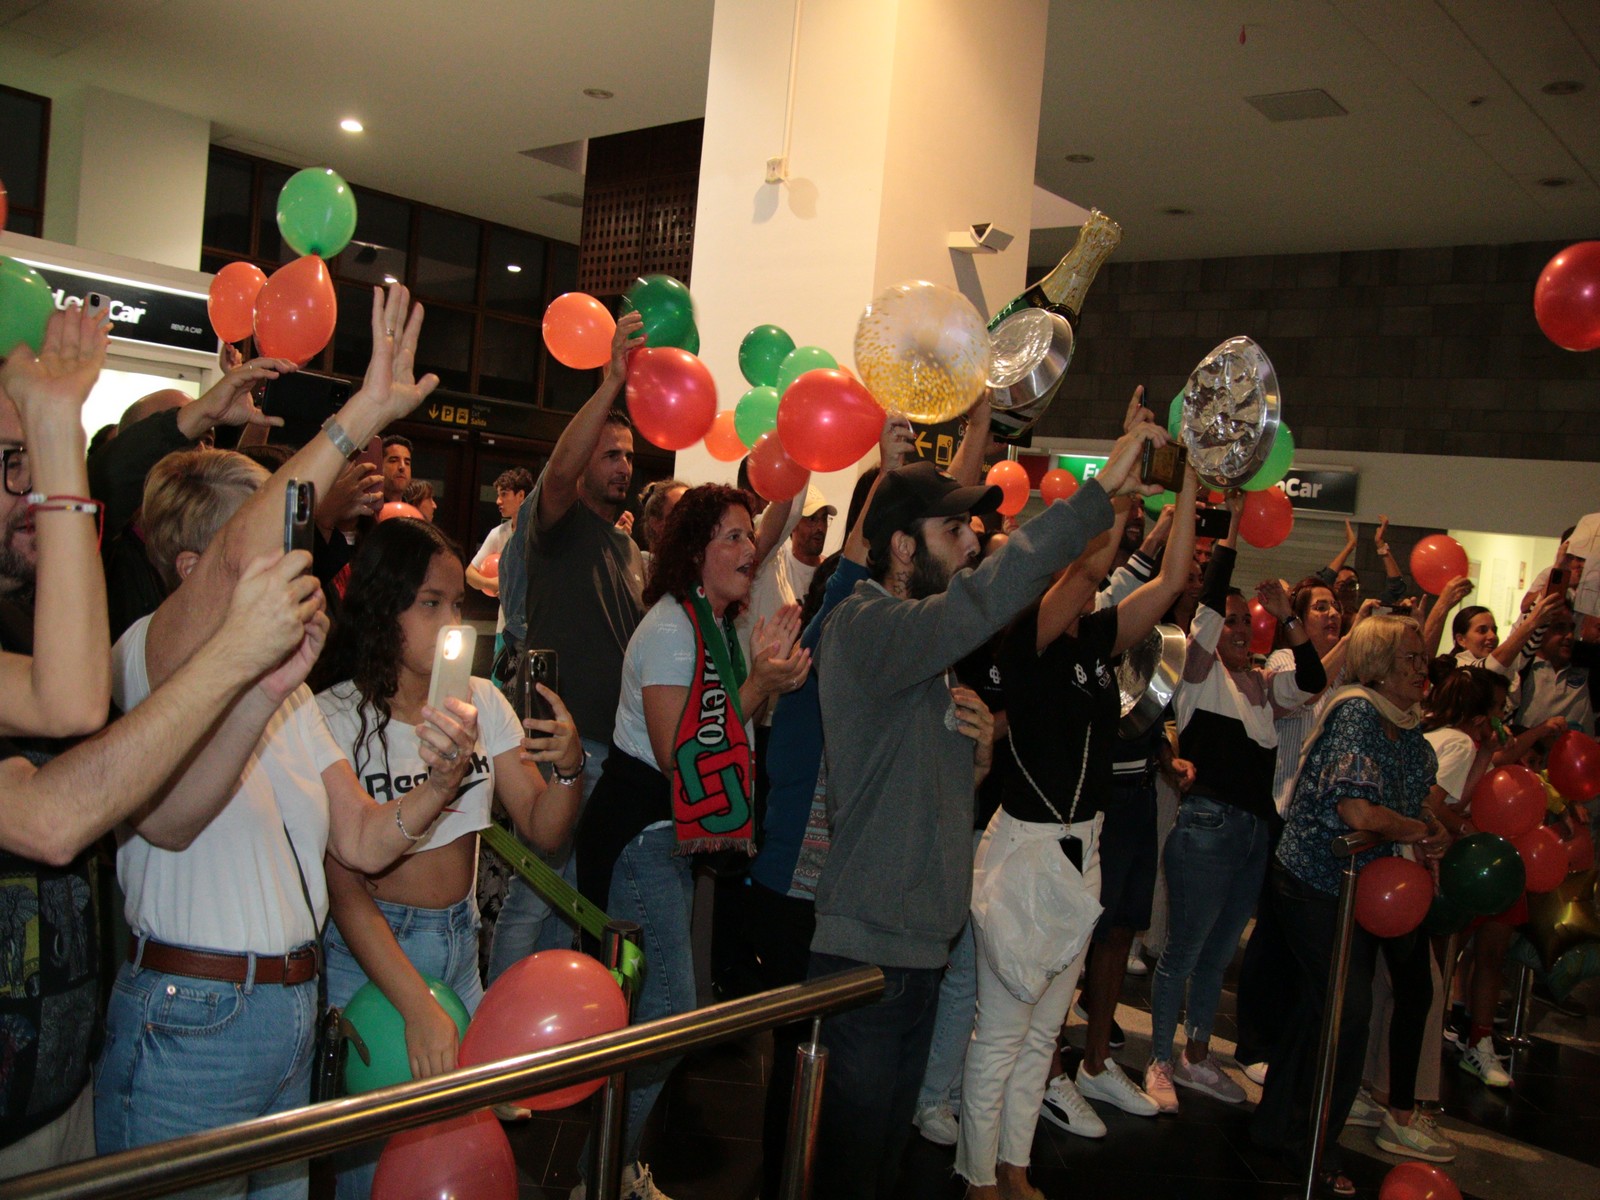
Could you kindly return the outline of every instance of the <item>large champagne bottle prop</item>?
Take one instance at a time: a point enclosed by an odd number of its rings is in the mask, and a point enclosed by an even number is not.
[[[991,332],[1006,318],[1025,308],[1040,308],[1063,315],[1076,330],[1084,297],[1101,266],[1120,243],[1122,229],[1118,223],[1098,210],[1091,210],[1089,218],[1081,228],[1075,244],[1053,269],[1006,305],[988,322]]]

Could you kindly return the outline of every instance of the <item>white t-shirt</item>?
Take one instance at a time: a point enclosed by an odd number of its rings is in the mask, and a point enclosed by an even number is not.
[[[657,765],[643,711],[642,692],[646,686],[668,686],[689,687],[692,682],[696,655],[694,627],[681,602],[672,596],[665,596],[648,611],[628,643],[624,658],[620,698],[612,739],[620,750],[650,765]],[[746,722],[745,729],[747,740],[753,751],[755,743],[752,727]]]
[[[1462,794],[1479,751],[1472,738],[1461,730],[1447,727],[1429,731],[1424,735],[1434,750],[1437,759],[1436,784],[1446,792],[1455,806],[1462,804],[1467,798]]]
[[[486,559],[492,554],[502,553],[513,532],[513,522],[507,519],[490,531],[469,564],[474,569],[481,573]],[[503,609],[499,607],[497,594],[497,617],[496,634],[503,632],[505,621]]]
[[[360,695],[354,684],[345,681],[315,696],[332,738],[356,772],[360,786],[382,805],[424,783],[429,771],[420,754],[414,725],[391,719],[379,738],[374,714],[369,709],[365,745],[358,748]],[[475,677],[471,679],[471,703],[478,709],[479,737],[474,749],[472,766],[461,783],[456,799],[441,813],[422,839],[408,848],[407,854],[440,848],[459,838],[488,827],[494,791],[494,757],[521,746],[521,726],[511,705],[489,680]]]
[[[312,941],[328,912],[323,860],[329,831],[329,802],[320,774],[342,758],[308,689],[302,686],[274,713],[243,770],[235,793],[185,851],[167,851],[126,830],[118,834],[117,877],[126,897],[125,916],[132,930],[163,942],[192,948],[280,955]],[[149,616],[127,629],[113,650],[113,697],[126,712],[150,694],[145,654]],[[307,912],[306,893],[315,912]]]

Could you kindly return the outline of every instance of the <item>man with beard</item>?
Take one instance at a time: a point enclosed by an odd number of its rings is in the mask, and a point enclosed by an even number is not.
[[[899,468],[883,476],[866,519],[871,577],[837,607],[824,631],[817,661],[826,750],[831,848],[819,881],[809,974],[814,978],[870,963],[884,971],[887,987],[877,1003],[826,1018],[822,1038],[830,1050],[820,1141],[818,1196],[890,1197],[930,1046],[942,969],[967,913],[971,889],[974,746],[952,697],[952,666],[1003,628],[1112,522],[1111,496],[1160,490],[1140,484],[1135,468],[1145,443],[1166,444],[1166,432],[1142,420],[1116,443],[1102,472],[1068,501],[1051,505],[981,564],[968,516],[993,511],[1000,502],[999,488],[962,487],[927,462]]]
[[[412,464],[413,444],[407,437],[393,433],[383,438],[381,470],[383,478],[383,503],[403,501],[405,491],[412,481]]]

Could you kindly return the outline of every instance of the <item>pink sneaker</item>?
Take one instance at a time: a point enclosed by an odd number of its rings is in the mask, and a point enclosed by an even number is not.
[[[1146,1069],[1143,1082],[1143,1090],[1156,1104],[1160,1113],[1176,1113],[1179,1109],[1179,1104],[1173,1081],[1171,1062],[1150,1061]]]

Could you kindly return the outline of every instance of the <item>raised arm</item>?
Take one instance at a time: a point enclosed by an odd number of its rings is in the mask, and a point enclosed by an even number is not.
[[[1473,590],[1473,585],[1468,577],[1462,576],[1449,581],[1437,599],[1428,610],[1422,630],[1424,651],[1430,658],[1438,654],[1448,614]]]
[[[1338,572],[1345,567],[1357,544],[1356,534],[1350,520],[1345,521],[1346,540],[1342,548],[1327,566],[1318,571],[1317,575],[1330,585],[1335,582]]]
[[[1198,476],[1193,469],[1188,468],[1172,521],[1171,537],[1158,574],[1154,579],[1142,585],[1118,605],[1118,637],[1114,650],[1119,654],[1146,637],[1185,588],[1193,560],[1195,539],[1195,507],[1199,484]]]
[[[1139,500],[1129,497],[1120,497],[1113,503],[1114,517],[1110,529],[1093,539],[1080,557],[1052,584],[1041,600],[1037,624],[1036,653],[1040,653],[1071,627],[1092,599],[1113,557],[1131,508]]]
[[[314,438],[273,475],[270,481],[240,507],[201,556],[196,569],[158,609],[149,630],[147,664],[152,685],[159,685],[214,629],[246,561],[281,546],[285,485],[289,479],[313,482],[319,495],[328,491],[346,468],[344,453],[335,446],[331,430]],[[397,285],[385,292],[374,288],[371,322],[374,349],[362,386],[333,418],[352,444],[361,445],[394,420],[412,411],[438,384],[431,373],[419,381],[414,378],[415,353],[423,317],[421,305],[411,306],[408,289]]]
[[[38,547],[33,656],[0,654],[0,732],[49,736],[88,734],[105,724],[110,695],[110,654],[105,584],[99,557],[96,512],[69,509],[72,500],[88,498],[82,407],[100,374],[109,341],[109,325],[75,307],[49,318],[40,356],[35,357],[25,344],[14,347],[0,372],[0,390],[10,396],[20,415],[33,493],[44,495],[44,503],[30,508]]]
[[[541,477],[535,516],[541,529],[547,529],[562,519],[577,500],[579,483],[603,431],[606,420],[626,382],[630,353],[645,344],[642,316],[630,311],[619,318],[612,342],[612,352],[599,387],[569,421],[559,438]]]
[[[572,716],[558,695],[543,684],[536,684],[537,691],[549,702],[555,714],[553,720],[527,719],[523,723],[526,735],[521,747],[495,756],[495,794],[521,832],[539,852],[552,853],[566,843],[577,820],[582,797],[584,753]],[[548,785],[538,770],[537,763],[550,763],[554,772]]]
[[[964,486],[974,486],[981,482],[983,474],[983,463],[988,446],[992,422],[991,393],[986,386],[966,415],[966,424],[962,437],[950,463],[949,475]]]
[[[1392,605],[1400,600],[1405,594],[1405,585],[1402,571],[1389,546],[1386,537],[1389,520],[1386,515],[1380,515],[1379,522],[1374,534],[1375,551],[1383,564],[1385,575],[1385,582],[1381,597],[1383,604]]]

